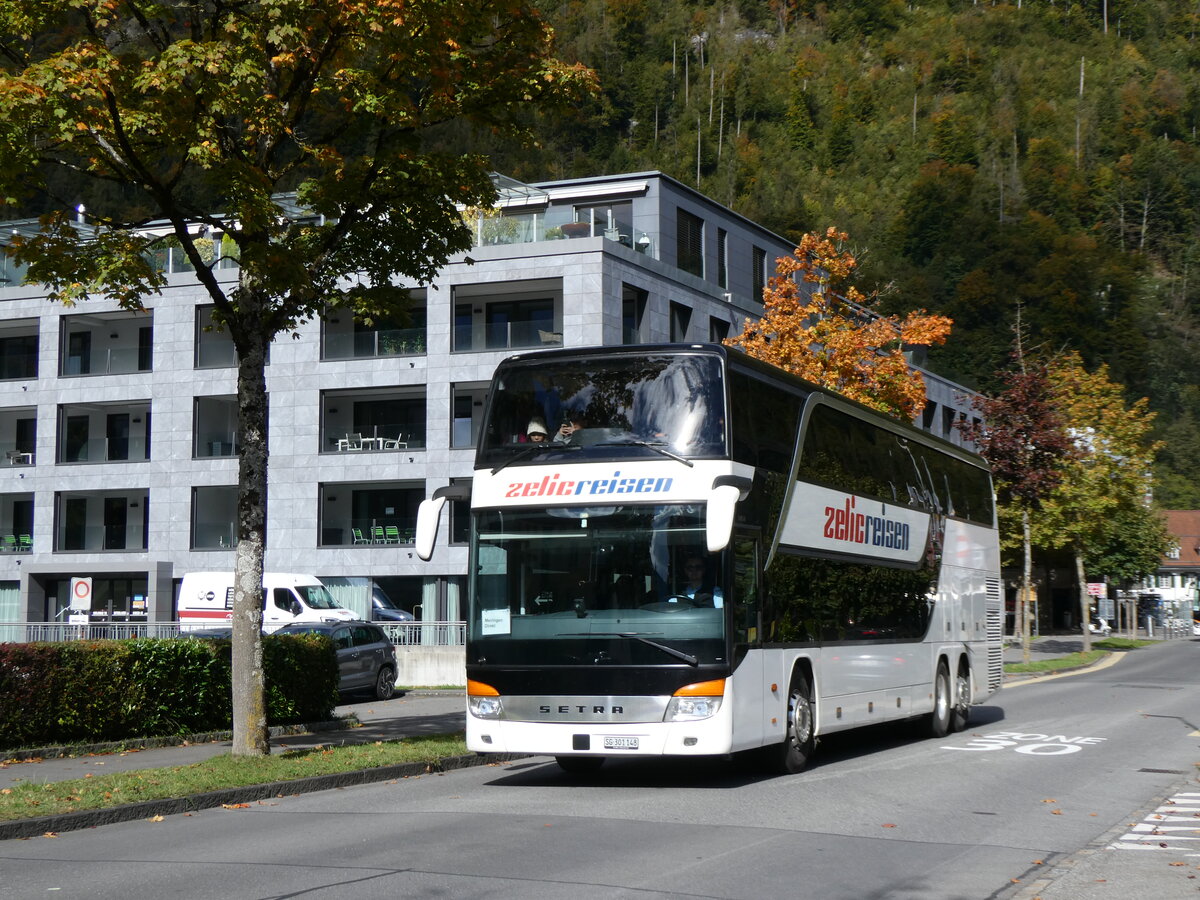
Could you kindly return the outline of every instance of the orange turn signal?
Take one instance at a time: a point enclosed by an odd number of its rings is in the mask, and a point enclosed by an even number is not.
[[[725,692],[725,679],[718,679],[686,685],[675,691],[674,696],[678,697],[685,696],[691,697],[702,696],[723,696]]]
[[[467,685],[467,694],[470,696],[489,696],[496,697],[500,696],[498,691],[493,687],[484,683],[472,680],[468,680]]]

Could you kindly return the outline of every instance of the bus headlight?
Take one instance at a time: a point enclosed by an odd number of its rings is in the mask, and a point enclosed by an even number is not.
[[[725,683],[724,679],[715,680],[687,685],[677,690],[668,705],[664,718],[668,722],[694,721],[709,718],[716,714],[720,708],[723,699]]]
[[[467,687],[468,710],[473,717],[484,719],[498,719],[502,711],[502,701],[498,691],[492,686],[469,679]]]

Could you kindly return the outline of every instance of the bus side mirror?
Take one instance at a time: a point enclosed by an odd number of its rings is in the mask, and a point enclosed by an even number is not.
[[[728,544],[731,538],[737,503],[747,495],[752,485],[750,479],[734,476],[720,476],[714,480],[707,505],[706,526],[706,544],[708,552],[715,553],[724,549]]]
[[[419,505],[414,540],[414,549],[421,560],[427,561],[431,558],[442,510],[448,500],[468,500],[470,496],[470,485],[460,483],[437,488],[431,498],[422,501]]]
[[[414,548],[420,560],[427,561],[431,558],[442,509],[448,499],[444,497],[437,497],[424,500],[419,504],[414,540]]]

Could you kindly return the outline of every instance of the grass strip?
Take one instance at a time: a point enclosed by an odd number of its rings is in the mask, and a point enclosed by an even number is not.
[[[1010,674],[1041,673],[1082,666],[1095,662],[1106,655],[1108,651],[1103,649],[1094,649],[1088,652],[1077,652],[1065,656],[1025,663],[1008,663],[1004,665],[1005,672]]]
[[[468,753],[462,733],[452,735],[431,735],[370,744],[313,748],[264,757],[235,757],[225,754],[192,764],[101,775],[54,783],[18,783],[0,790],[0,822],[114,807],[150,800],[176,798],[231,788],[270,783],[406,763],[433,763],[441,759]]]

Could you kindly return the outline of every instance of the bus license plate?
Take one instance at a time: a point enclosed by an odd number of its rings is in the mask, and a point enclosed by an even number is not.
[[[604,749],[623,749],[636,750],[639,746],[639,737],[613,736],[606,736],[603,740]]]

